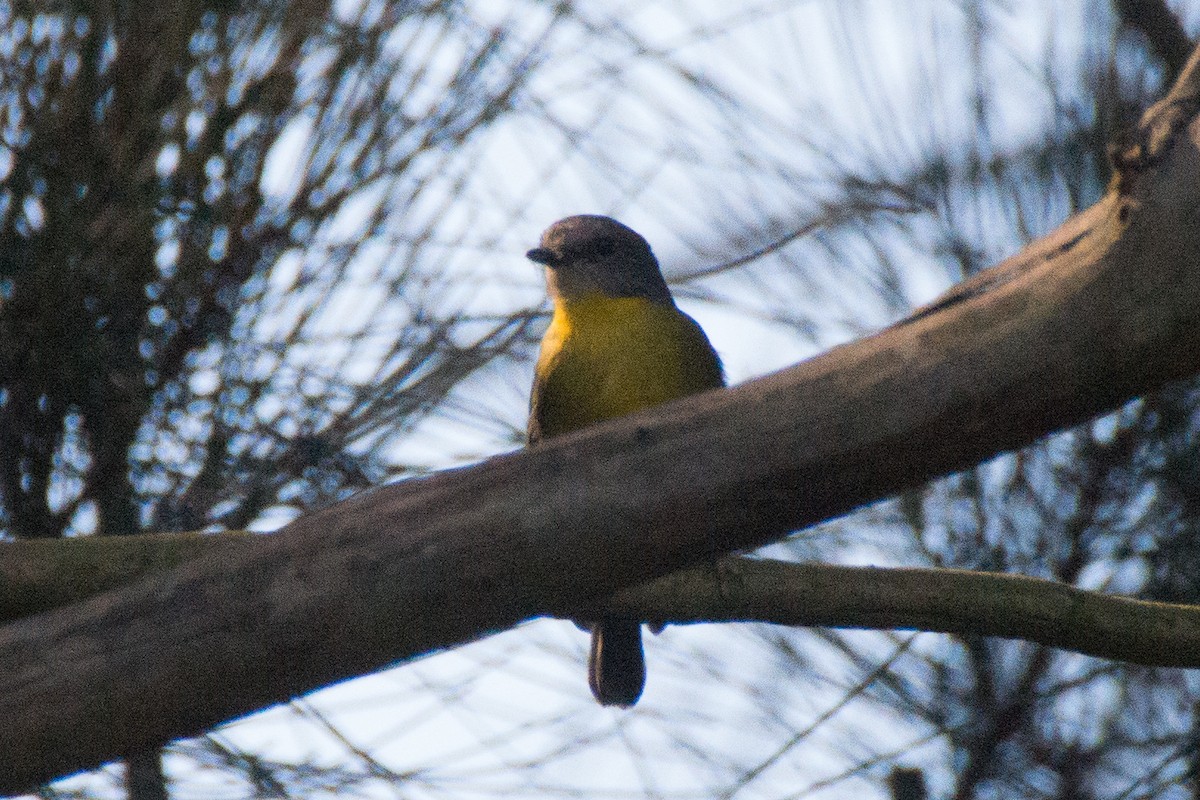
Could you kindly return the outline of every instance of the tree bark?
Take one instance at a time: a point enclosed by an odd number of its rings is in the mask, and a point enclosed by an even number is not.
[[[1139,144],[1119,156],[1120,179],[1097,205],[917,315],[876,335],[736,389],[713,391],[468,468],[379,489],[300,519],[246,552],[202,557],[165,574],[0,628],[0,791],[12,792],[67,772],[148,748],[269,704],[424,652],[457,644],[542,613],[584,608],[620,589],[735,550],[747,549],[1071,425],[1200,370],[1200,131],[1194,120],[1200,94],[1195,53],[1169,97],[1148,112]]]
[[[619,591],[606,606],[625,615],[669,623],[754,621],[797,626],[913,630],[1021,639],[1099,657],[1152,666],[1200,668],[1200,606],[1153,602],[1083,590],[1052,581],[1019,575],[926,568],[887,568],[789,563],[766,559],[728,558],[712,564],[689,568],[650,582]]]
[[[201,556],[217,554],[228,559],[241,548],[253,547],[264,535],[241,531],[228,531],[217,534],[186,532],[163,534],[130,534],[115,536],[94,536],[60,539],[39,538],[0,543],[0,624],[80,601],[96,594],[160,574]]]
[[[794,626],[912,630],[1021,639],[1089,655],[1150,666],[1200,668],[1200,605],[1153,602],[1080,589],[1049,580],[1011,574],[935,568],[860,567],[729,556],[621,590],[602,602],[603,610],[664,624],[755,622]],[[266,539],[264,535],[239,530],[217,534],[177,533],[57,540],[30,540],[0,544],[0,621],[80,601],[108,589],[150,577],[210,552],[235,559]],[[599,613],[600,609],[581,609],[574,601],[568,607],[546,609],[553,616],[587,618]],[[362,610],[370,618],[386,616],[393,611],[387,606]]]

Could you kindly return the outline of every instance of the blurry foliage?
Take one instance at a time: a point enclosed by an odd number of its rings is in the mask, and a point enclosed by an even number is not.
[[[228,4],[195,2],[158,13],[140,4],[62,7],[39,14],[0,4],[0,121],[0,523],[15,537],[247,525],[274,506],[303,508],[328,502],[396,474],[386,443],[427,415],[462,378],[524,337],[529,315],[487,319],[455,303],[435,265],[456,175],[469,168],[456,150],[509,106],[530,54],[459,17],[452,4],[378,4],[342,17],[322,2]],[[440,27],[453,28],[434,60],[430,54]]]
[[[1110,175],[1106,153],[1170,79],[1200,11],[1195,2],[803,2],[727,4],[665,1],[644,4],[432,2],[173,4],[167,14],[149,6],[0,3],[0,526],[13,537],[272,524],[390,478],[516,443],[528,374],[508,368],[538,333],[536,276],[517,265],[536,233],[557,215],[594,210],[616,213],[647,236],[739,379],[892,322],[948,285],[1001,259],[1099,197]],[[672,628],[650,643],[650,688],[636,712],[615,715],[592,706],[582,679],[582,637],[566,623],[542,622],[338,688],[167,749],[177,796],[467,796],[882,797],[894,768],[921,767],[932,796],[964,798],[1193,798],[1198,734],[1194,678],[1184,671],[1124,667],[1021,643],[921,635],[736,626]],[[1014,571],[1173,601],[1197,597],[1197,390],[1181,385],[1096,422],[770,547],[796,558]],[[113,768],[45,791],[47,798],[97,790],[117,774]]]

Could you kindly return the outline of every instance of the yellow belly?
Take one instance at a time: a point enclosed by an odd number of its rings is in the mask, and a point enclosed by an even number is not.
[[[594,296],[557,304],[551,325],[543,339],[536,369],[529,429],[530,441],[564,433],[723,384],[720,363],[704,333],[690,317],[673,307],[639,298],[613,298]]]

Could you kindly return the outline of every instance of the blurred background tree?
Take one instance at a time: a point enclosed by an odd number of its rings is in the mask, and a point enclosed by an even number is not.
[[[366,487],[482,457],[520,444],[533,344],[542,327],[540,275],[520,257],[548,222],[574,212],[611,212],[651,239],[686,308],[704,323],[738,381],[886,325],[957,280],[999,260],[1098,198],[1109,178],[1106,151],[1177,71],[1200,24],[1200,2],[1126,1],[710,2],[184,2],[167,5],[0,3],[0,526],[9,538],[250,527],[265,530]],[[1121,666],[1025,644],[924,635],[722,626],[670,629],[651,643],[648,695],[632,713],[595,708],[583,680],[584,637],[566,622],[545,621],[334,688],[164,749],[171,797],[805,797],[886,796],[893,768],[920,768],[933,796],[1061,798],[1195,797],[1200,734],[1190,673]],[[1190,384],[1129,405],[1117,414],[768,548],[773,555],[801,559],[1009,570],[1149,597],[1190,601],[1197,595],[1198,391]],[[41,797],[110,797],[125,780],[122,765],[43,788]],[[155,758],[143,761],[134,797],[162,796]]]

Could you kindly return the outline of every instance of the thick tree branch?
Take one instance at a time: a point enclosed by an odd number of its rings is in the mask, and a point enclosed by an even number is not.
[[[603,605],[641,619],[672,624],[715,622],[757,622],[796,626],[914,630],[1022,639],[1090,655],[1152,666],[1200,667],[1200,606],[1144,601],[1083,590],[1052,581],[1016,575],[947,569],[854,567],[738,557],[729,557],[621,590]],[[0,620],[55,607],[169,569],[208,552],[231,558],[266,540],[261,534],[233,531],[220,534],[139,535],[65,540],[28,540],[0,545]],[[590,616],[574,603],[561,609],[547,609],[561,616]],[[387,616],[391,608],[367,609],[369,617]]]
[[[241,548],[254,545],[263,535],[240,531],[229,531],[218,534],[185,533],[96,536],[66,539],[30,539],[0,543],[0,623],[71,604],[105,591],[157,576],[190,560],[209,554],[229,558]]]
[[[993,276],[901,325],[737,389],[711,392],[465,469],[366,493],[299,520],[245,553],[203,557],[164,575],[61,609],[27,618],[0,629],[1,791],[9,791],[210,726],[222,720],[425,651],[453,645],[552,610],[583,607],[619,589],[731,551],[748,548],[1069,426],[1200,369],[1200,132],[1194,122],[1179,136],[1186,115],[1175,114],[1167,137],[1121,168],[1136,173],[1093,207],[996,269]],[[1195,70],[1185,68],[1179,93],[1175,110],[1196,107]]]

